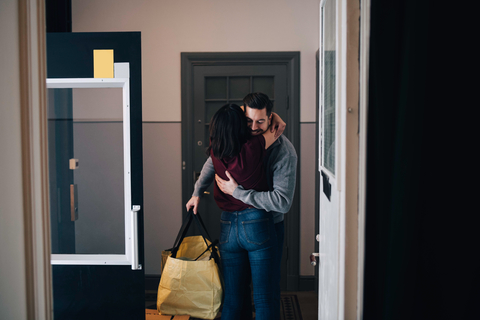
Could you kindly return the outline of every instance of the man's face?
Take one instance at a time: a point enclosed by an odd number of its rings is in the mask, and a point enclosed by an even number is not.
[[[252,131],[252,135],[256,135],[263,134],[269,127],[272,114],[268,118],[266,108],[260,110],[251,108],[247,106],[245,112],[247,119],[247,123],[249,127],[250,127]]]

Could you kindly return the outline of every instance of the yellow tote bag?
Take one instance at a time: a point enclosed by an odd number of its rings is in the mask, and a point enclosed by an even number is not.
[[[208,239],[202,240],[205,239],[201,236],[192,236],[188,237],[185,237],[179,246],[177,253],[177,257],[189,258],[193,260],[203,253],[207,248],[206,242],[209,246],[211,243]],[[168,257],[172,255],[173,248],[162,251],[161,271],[163,274],[163,270]],[[207,254],[206,251],[200,259],[205,259]]]
[[[176,241],[174,248],[166,251],[171,253],[166,258],[158,288],[157,301],[157,309],[161,315],[189,315],[196,318],[205,319],[214,319],[217,315],[221,306],[223,295],[222,281],[218,263],[219,263],[218,249],[215,245],[217,241],[212,244],[199,215],[190,214],[186,222],[182,227]],[[202,231],[202,236],[184,237],[192,218],[196,221]]]

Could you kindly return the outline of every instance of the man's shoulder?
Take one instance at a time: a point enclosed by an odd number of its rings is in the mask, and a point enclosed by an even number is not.
[[[297,157],[296,151],[293,145],[286,136],[282,135],[281,135],[278,140],[279,140],[281,149],[285,152],[283,153],[286,154]]]
[[[281,135],[277,140],[271,147],[272,148],[271,152],[276,154],[280,157],[297,157],[296,151],[293,145],[285,135]]]

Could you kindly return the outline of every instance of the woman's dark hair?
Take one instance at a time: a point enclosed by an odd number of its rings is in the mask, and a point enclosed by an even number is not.
[[[243,145],[251,136],[251,131],[248,127],[246,117],[242,109],[237,104],[226,104],[217,111],[212,118],[210,124],[210,144],[206,152],[210,156],[210,150],[217,159],[221,159],[238,155]]]
[[[266,112],[267,116],[270,116],[271,112],[272,112],[273,104],[267,95],[259,92],[255,92],[257,93],[251,93],[244,97],[243,102],[243,103],[245,107],[247,106],[251,108],[256,109],[262,110],[262,109],[266,108]]]

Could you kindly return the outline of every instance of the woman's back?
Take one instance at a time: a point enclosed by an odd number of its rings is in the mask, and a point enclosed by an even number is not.
[[[239,153],[233,157],[228,157],[221,159],[216,158],[211,150],[211,156],[216,174],[225,180],[229,180],[224,171],[228,171],[235,181],[245,189],[252,189],[256,191],[268,191],[268,187],[265,170],[263,162],[266,153],[265,146],[265,139],[262,134],[252,137],[243,144]],[[222,192],[215,182],[214,191],[214,199],[221,210],[230,212],[239,211],[252,207]]]

